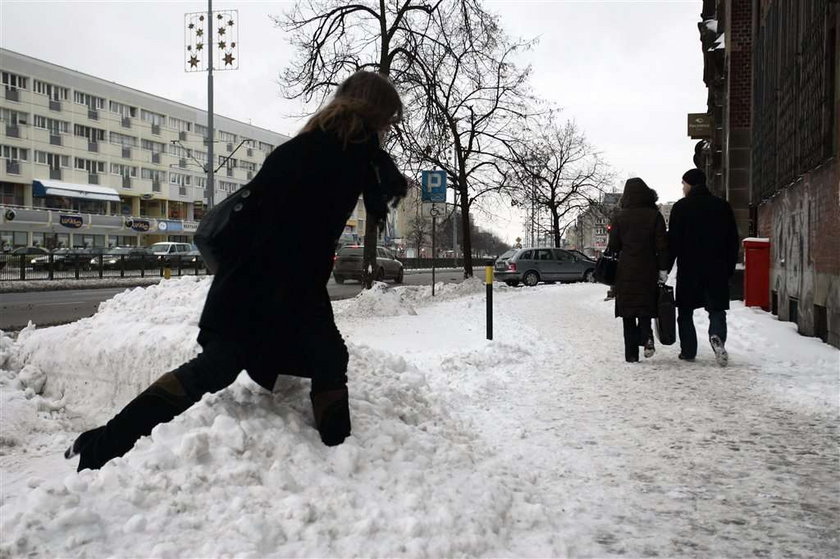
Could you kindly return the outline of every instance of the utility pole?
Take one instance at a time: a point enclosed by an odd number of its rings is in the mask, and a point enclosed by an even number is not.
[[[185,13],[186,72],[207,71],[207,84],[208,100],[206,142],[208,159],[206,169],[207,174],[205,192],[208,210],[214,206],[215,159],[214,102],[214,70],[238,70],[238,10],[225,10],[213,11],[212,0],[208,0],[208,8],[206,12]],[[214,46],[219,57],[218,66],[214,66]],[[214,29],[217,37],[214,41]]]

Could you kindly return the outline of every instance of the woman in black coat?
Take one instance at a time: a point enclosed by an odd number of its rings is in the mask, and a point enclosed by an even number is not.
[[[628,362],[639,362],[639,346],[645,346],[644,357],[652,357],[655,349],[650,320],[657,315],[658,282],[666,280],[668,263],[666,230],[664,219],[656,206],[657,194],[640,178],[627,179],[620,204],[620,210],[613,221],[609,234],[608,251],[620,253],[615,288],[615,316],[623,319],[625,358]]]
[[[149,434],[157,424],[171,420],[207,394],[229,386],[244,368],[258,384],[270,390],[280,373],[312,379],[310,396],[316,426],[325,445],[340,445],[350,433],[347,375],[348,352],[336,326],[326,286],[331,271],[335,246],[361,195],[370,219],[384,220],[390,203],[394,204],[406,194],[406,180],[380,146],[380,138],[401,115],[402,103],[392,84],[378,73],[359,71],[341,84],[330,103],[313,116],[297,136],[273,150],[248,188],[252,193],[253,226],[245,234],[233,236],[231,244],[234,257],[221,261],[209,291],[199,323],[202,352],[192,360],[163,375],[105,425],[81,434],[66,454],[67,458],[80,454],[79,470],[100,468],[110,460],[128,452],[139,438]]]

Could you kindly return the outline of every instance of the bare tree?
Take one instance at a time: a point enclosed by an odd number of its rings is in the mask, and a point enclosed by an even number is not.
[[[414,58],[411,48],[416,44],[415,29],[426,28],[425,22],[437,9],[442,1],[432,2],[413,0],[359,0],[352,2],[341,0],[306,0],[297,2],[290,12],[274,19],[275,23],[291,33],[291,43],[297,50],[297,58],[282,75],[284,94],[289,98],[302,98],[307,102],[323,103],[337,85],[351,73],[361,69],[369,69],[391,77],[399,85],[400,77],[413,62]],[[368,216],[365,228],[364,271],[363,283],[366,289],[372,287],[378,232],[378,216]]]
[[[550,111],[534,119],[522,130],[522,138],[527,137],[529,141],[513,152],[514,158],[512,167],[521,186],[516,201],[530,212],[532,227],[539,227],[539,216],[544,212],[548,214],[553,245],[559,248],[565,229],[572,223],[575,216],[598,200],[600,195],[613,179],[609,169],[572,120],[559,124],[556,111]]]
[[[530,69],[517,67],[513,59],[531,43],[509,41],[500,28],[496,17],[484,11],[476,4],[469,13],[453,3],[432,13],[425,32],[412,36],[418,41],[410,46],[414,61],[402,80],[414,93],[406,112],[410,117],[399,129],[398,138],[406,154],[419,166],[433,166],[445,171],[450,186],[454,189],[460,212],[463,235],[464,276],[473,276],[471,242],[470,211],[474,203],[486,194],[503,192],[511,188],[508,162],[515,147],[520,144],[515,136],[516,123],[527,115],[530,97],[527,85]]]
[[[422,249],[426,244],[431,231],[431,221],[419,211],[416,215],[411,218],[407,226],[407,237],[414,246],[417,252],[417,257],[419,257]]]

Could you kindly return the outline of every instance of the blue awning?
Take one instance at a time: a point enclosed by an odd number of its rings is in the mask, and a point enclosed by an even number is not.
[[[95,185],[82,185],[53,180],[38,179],[33,181],[33,196],[38,197],[53,196],[117,202],[121,201],[117,191],[111,188]]]

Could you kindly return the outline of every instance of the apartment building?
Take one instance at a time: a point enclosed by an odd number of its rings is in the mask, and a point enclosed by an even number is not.
[[[206,167],[208,163],[206,111],[0,48],[0,158],[0,245],[4,249],[33,245],[48,247],[146,245],[159,241],[189,241],[206,206]],[[214,200],[218,202],[253,178],[268,153],[289,138],[281,134],[216,115],[214,146],[216,171]],[[354,215],[351,231],[363,220]]]

